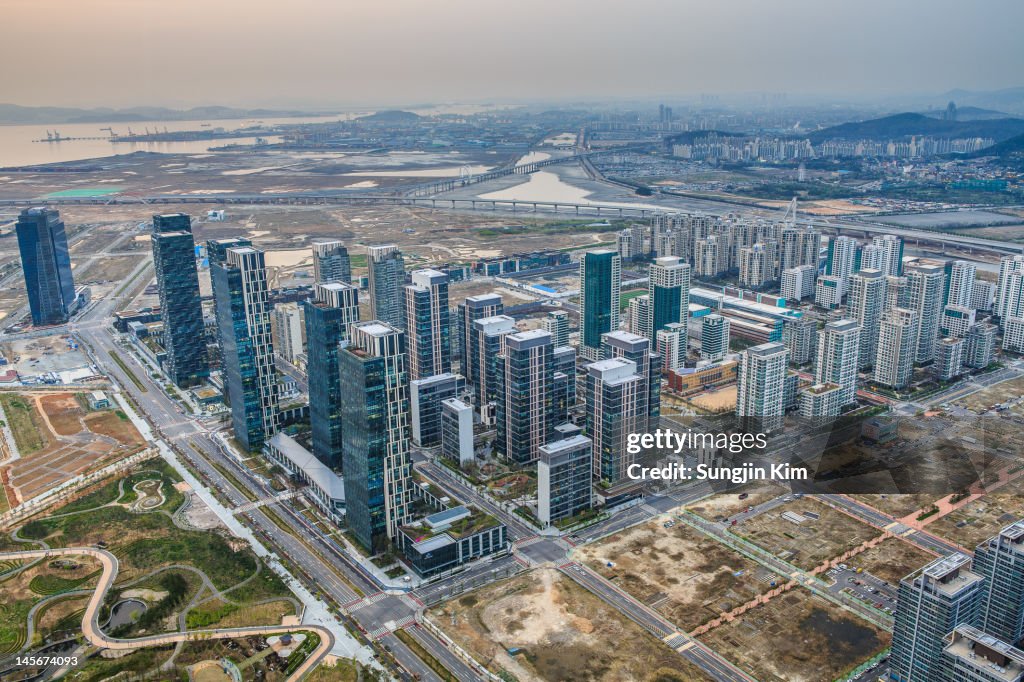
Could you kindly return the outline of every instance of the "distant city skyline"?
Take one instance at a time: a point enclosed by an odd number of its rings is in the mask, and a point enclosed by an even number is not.
[[[1015,27],[1024,24],[1024,4],[1010,0],[992,0],[981,5],[947,0],[896,4],[875,0],[844,4],[799,0],[711,2],[642,0],[627,4],[591,0],[525,1],[504,4],[449,0],[428,5],[408,0],[394,0],[384,5],[320,0],[181,1],[171,4],[134,0],[5,0],[4,24],[15,28],[0,45],[0,60],[12,66],[0,74],[2,100],[26,106],[191,106],[204,105],[302,107],[413,105],[418,102],[487,101],[503,102],[600,98],[657,98],[700,94],[778,92],[848,97],[938,94],[954,89],[988,90],[1020,86],[1024,49]]]

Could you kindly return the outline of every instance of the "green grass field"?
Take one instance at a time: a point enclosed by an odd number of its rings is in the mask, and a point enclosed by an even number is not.
[[[31,400],[27,397],[12,393],[2,393],[0,397],[0,404],[2,404],[5,415],[19,451],[23,455],[30,454],[41,449],[46,445],[41,418],[38,414]]]

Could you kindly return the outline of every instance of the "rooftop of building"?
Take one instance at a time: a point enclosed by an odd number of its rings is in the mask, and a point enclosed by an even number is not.
[[[479,303],[481,304],[495,302],[500,302],[501,298],[501,295],[493,292],[490,293],[480,294],[468,297],[464,300],[468,303]]]
[[[921,577],[927,578],[933,588],[948,596],[953,596],[965,588],[984,579],[970,570],[971,558],[963,553],[955,553],[947,556],[938,558],[903,580],[911,582]]]
[[[361,332],[371,336],[377,337],[386,336],[397,332],[398,330],[384,322],[374,320],[370,321],[353,323],[352,328],[357,329]]]
[[[543,456],[555,456],[564,452],[583,447],[589,447],[592,442],[589,438],[581,434],[577,433],[555,441],[551,441],[538,449],[543,460]]]
[[[856,320],[850,319],[841,319],[826,323],[825,328],[837,331],[850,331],[859,328],[859,324]]]
[[[747,348],[744,352],[750,355],[754,355],[762,357],[769,357],[786,351],[786,348],[784,344],[776,342],[770,342]]]
[[[999,537],[1015,544],[1018,544],[1024,541],[1024,520],[1019,520],[1007,526],[1000,531]]]
[[[969,666],[981,669],[989,676],[1010,682],[1017,682],[1024,673],[1024,651],[1013,646],[972,626],[960,624],[948,637],[950,643],[945,647],[944,652],[948,655],[956,657]]]
[[[439,536],[445,535],[454,540],[458,540],[473,535],[489,528],[496,527],[502,525],[496,518],[473,507],[465,506],[457,506],[428,516],[402,527],[402,531],[418,545],[423,542],[431,540]]]
[[[534,330],[522,331],[510,334],[506,337],[505,342],[509,347],[532,347],[542,345],[551,341],[552,337],[551,333],[542,329],[532,329]]]
[[[502,331],[515,328],[515,319],[506,315],[497,315],[484,318],[474,321],[474,325],[484,329],[485,332]]]
[[[290,462],[293,468],[302,471],[306,477],[327,494],[331,499],[340,500],[345,500],[344,479],[319,460],[309,451],[282,431],[272,437],[266,446],[275,450]]]
[[[472,409],[470,405],[462,400],[455,398],[449,398],[442,401],[442,405],[446,405],[450,406],[450,408],[458,411],[462,411]]]
[[[327,282],[325,283],[316,283],[314,287],[325,289],[331,291],[341,291],[353,289],[358,289],[358,287],[352,284],[343,282]]]

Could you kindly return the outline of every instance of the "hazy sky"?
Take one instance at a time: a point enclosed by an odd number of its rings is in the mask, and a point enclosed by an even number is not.
[[[681,96],[710,92],[775,92],[849,94],[938,93],[952,88],[987,89],[1024,85],[1024,0],[33,0],[0,0],[0,101],[31,105],[118,106],[143,105],[348,105],[461,101]]]

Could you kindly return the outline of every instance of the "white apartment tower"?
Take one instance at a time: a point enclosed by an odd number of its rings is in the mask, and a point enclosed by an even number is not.
[[[861,329],[856,321],[849,318],[827,323],[819,335],[818,351],[816,359],[815,378],[818,384],[833,383],[841,388],[840,406],[844,406],[856,402],[856,387]]]
[[[873,238],[872,244],[882,248],[880,268],[884,275],[889,276],[902,276],[903,243],[901,239],[893,235],[881,235]]]
[[[784,389],[788,360],[788,351],[782,343],[766,343],[745,349],[741,356],[736,412],[737,416],[741,418],[749,417],[760,418],[762,431],[772,431],[782,426],[784,411]]]
[[[847,305],[847,316],[856,321],[861,328],[859,358],[859,367],[864,368],[870,367],[874,364],[881,321],[885,310],[886,291],[887,281],[881,271],[876,269],[863,269],[851,277],[851,285]]]
[[[891,388],[902,388],[909,383],[912,374],[917,342],[917,313],[913,309],[897,308],[887,312],[881,321],[879,339],[874,367],[874,380],[878,383]]]

